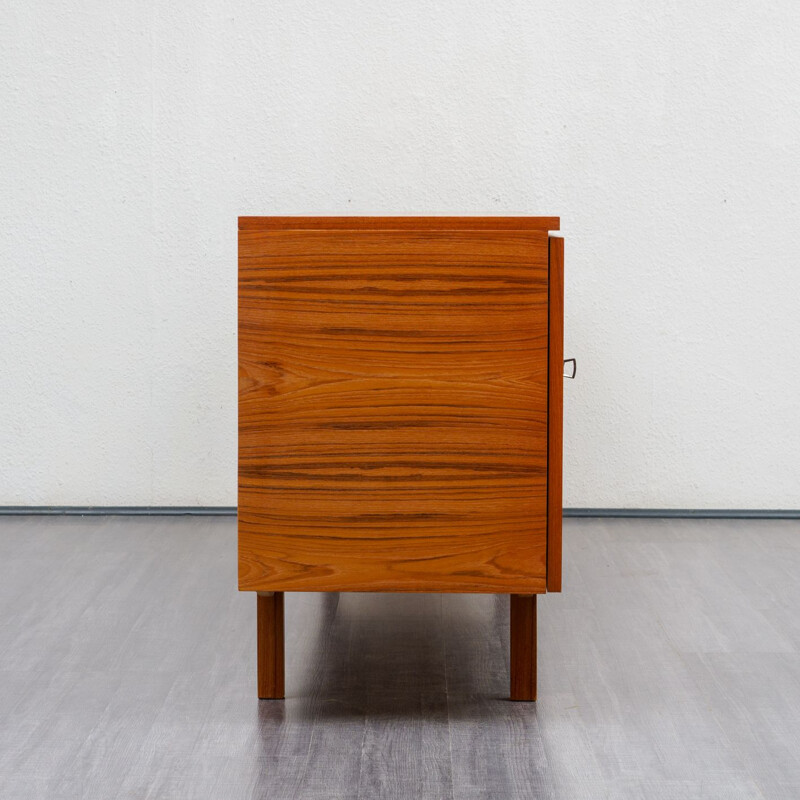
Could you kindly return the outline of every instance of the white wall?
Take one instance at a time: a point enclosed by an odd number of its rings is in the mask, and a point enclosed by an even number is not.
[[[566,383],[566,506],[800,508],[800,47],[800,4],[796,2],[559,2],[447,0],[157,3],[109,1],[64,4],[5,0],[0,18],[0,504],[236,504],[236,218],[238,214],[560,214],[567,253],[567,355],[578,357],[578,381]]]

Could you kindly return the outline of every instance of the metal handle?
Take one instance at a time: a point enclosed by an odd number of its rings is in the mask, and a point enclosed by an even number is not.
[[[570,374],[564,373],[564,377],[569,379],[573,379],[576,377],[577,367],[576,358],[564,359],[564,364],[565,366],[570,363],[572,364],[572,373]]]

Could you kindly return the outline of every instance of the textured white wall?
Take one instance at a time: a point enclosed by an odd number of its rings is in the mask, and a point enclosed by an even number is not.
[[[782,2],[560,2],[446,0],[172,3],[110,1],[63,4],[5,0],[0,13],[0,504],[234,504],[236,459],[236,215],[240,214],[561,214],[567,254],[567,355],[578,357],[578,381],[566,383],[566,506],[800,508],[800,213],[800,3]]]

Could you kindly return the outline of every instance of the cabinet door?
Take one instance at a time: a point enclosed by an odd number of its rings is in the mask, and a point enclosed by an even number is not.
[[[344,229],[240,229],[239,244],[239,588],[252,590],[367,591],[544,592],[547,554],[548,239],[546,230],[382,229],[379,219],[367,226]]]

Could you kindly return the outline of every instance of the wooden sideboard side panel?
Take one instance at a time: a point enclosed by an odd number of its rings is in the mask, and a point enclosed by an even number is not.
[[[564,261],[564,239],[556,237],[549,237],[549,308],[548,421],[548,498],[547,521],[547,592],[560,592],[562,580],[562,485],[563,389]]]
[[[367,230],[314,228],[296,230],[239,228],[239,588],[260,591],[424,591],[528,593],[545,592],[547,565],[548,246],[545,230],[425,230],[427,220],[415,220],[421,231],[383,230],[379,219]]]

